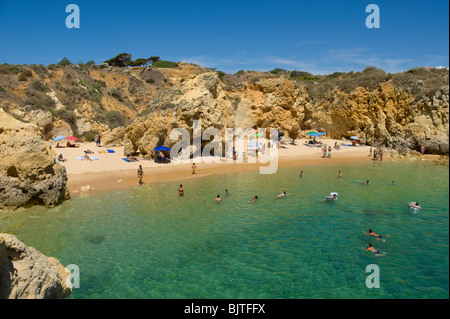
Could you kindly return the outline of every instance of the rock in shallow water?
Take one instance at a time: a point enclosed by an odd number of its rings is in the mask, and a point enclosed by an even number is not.
[[[65,267],[61,265],[57,259],[45,256],[35,249],[27,246],[16,238],[14,235],[6,234],[0,234],[0,299],[56,299],[67,298],[71,293],[71,287],[67,286],[66,281],[69,275]]]

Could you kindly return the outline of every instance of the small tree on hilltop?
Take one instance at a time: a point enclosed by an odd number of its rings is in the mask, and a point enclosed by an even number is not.
[[[124,67],[128,66],[132,60],[132,55],[127,53],[121,53],[115,57],[104,62],[107,63],[111,66]]]

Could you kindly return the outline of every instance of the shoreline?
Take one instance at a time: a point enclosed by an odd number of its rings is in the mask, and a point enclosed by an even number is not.
[[[256,171],[261,167],[269,166],[269,163],[259,163],[257,159],[251,158],[257,163],[242,162],[240,157],[237,162],[232,160],[212,163],[198,159],[191,159],[189,163],[171,163],[163,164],[157,163],[152,160],[142,160],[130,163],[123,161],[123,147],[112,147],[115,153],[107,153],[104,147],[96,147],[94,143],[80,143],[80,148],[68,148],[54,149],[58,154],[62,154],[69,161],[60,163],[66,167],[68,180],[66,184],[71,198],[81,195],[104,192],[138,186],[138,180],[137,171],[140,164],[144,170],[143,185],[147,184],[168,182],[214,175],[219,176],[225,174]],[[277,169],[288,167],[307,167],[316,165],[341,164],[370,161],[369,152],[370,146],[362,145],[358,147],[343,147],[339,150],[332,150],[332,158],[322,158],[321,148],[307,146],[302,143],[306,140],[297,140],[297,145],[286,145],[286,149],[278,149],[278,164]],[[77,160],[87,149],[94,150],[94,155],[99,159],[93,161]],[[325,144],[331,145],[340,140],[322,139]],[[426,155],[423,160],[435,160],[440,156]],[[191,163],[196,163],[197,167],[196,174],[192,174]],[[387,153],[385,160],[391,160]]]

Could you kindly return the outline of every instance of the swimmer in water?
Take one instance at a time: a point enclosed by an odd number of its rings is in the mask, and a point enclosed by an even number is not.
[[[303,171],[300,172],[300,177],[303,177],[304,175]]]
[[[225,192],[226,196],[230,195],[230,192],[229,194],[228,189],[225,189]]]
[[[366,251],[372,251],[375,255],[376,256],[382,256],[386,254],[387,253],[381,252],[379,251],[374,248],[371,243],[368,243],[366,247],[367,248],[361,248],[364,249]]]
[[[276,199],[282,197],[284,197],[290,194],[291,193],[286,193],[286,191],[284,191],[284,192],[278,195],[273,199]]]
[[[410,209],[412,207],[416,207],[420,209],[421,211],[422,209],[418,202],[411,202],[410,207],[409,205]]]
[[[364,183],[367,185],[371,184],[370,183],[370,181],[368,180]]]
[[[342,177],[343,175],[341,171],[338,172],[338,177]]]
[[[396,185],[396,183],[393,179],[392,184],[392,185]]]
[[[217,195],[217,196],[214,200],[219,204],[221,201],[220,195]]]
[[[377,238],[377,240],[383,240],[381,241],[385,242],[385,239],[382,239],[383,236],[375,233],[372,229],[369,229],[369,230],[367,234],[364,230],[363,233],[368,236],[373,236]]]
[[[255,197],[251,200],[248,202],[252,203],[258,200],[259,199],[257,195],[255,195]]]

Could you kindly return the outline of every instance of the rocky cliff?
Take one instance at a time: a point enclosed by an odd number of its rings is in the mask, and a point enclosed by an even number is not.
[[[449,70],[418,68],[395,74],[390,74],[370,66],[361,72],[335,73],[327,75],[313,75],[306,72],[277,69],[270,72],[239,71],[235,74],[226,74],[188,63],[178,63],[177,67],[163,68],[156,67],[134,68],[124,68],[100,65],[35,66],[0,65],[0,106],[10,114],[22,121],[35,124],[47,140],[59,135],[74,135],[87,141],[93,140],[94,134],[101,134],[105,143],[111,145],[125,144],[126,153],[136,152],[149,153],[157,145],[172,145],[175,141],[168,141],[168,135],[173,128],[182,126],[191,130],[193,120],[201,120],[203,127],[277,128],[291,138],[303,137],[308,130],[324,130],[329,137],[337,139],[358,135],[363,143],[396,149],[400,151],[417,150],[424,144],[429,154],[448,154],[448,129]]]
[[[71,293],[72,288],[67,286],[66,279],[69,274],[63,266],[54,258],[45,256],[35,249],[27,246],[20,241],[15,236],[8,234],[0,234],[0,299],[56,299],[67,298]]]
[[[20,206],[31,204],[42,204],[47,206],[51,206],[67,196],[66,181],[67,180],[65,168],[55,161],[56,155],[52,149],[50,143],[46,141],[40,132],[38,126],[30,123],[24,123],[14,118],[0,108],[0,209],[9,208],[16,208]]]
[[[139,118],[127,127],[124,140],[126,153],[140,152],[145,154],[150,153],[153,148],[160,145],[172,146],[176,141],[169,140],[169,135],[172,129],[178,127],[186,128],[192,134],[192,120],[201,120],[202,128],[213,127],[220,129],[227,127],[236,128],[277,128],[292,138],[305,137],[307,132],[313,129],[326,132],[328,137],[339,139],[356,135],[365,143],[404,151],[408,149],[419,150],[421,145],[425,146],[428,152],[438,154],[449,154],[449,86],[438,88],[431,98],[418,98],[403,88],[395,86],[391,81],[383,81],[373,88],[357,87],[347,93],[336,87],[328,89],[319,99],[313,99],[311,93],[300,83],[284,77],[244,75],[238,82],[222,81],[214,71],[190,77],[192,78],[159,94],[149,102],[143,117]]]

